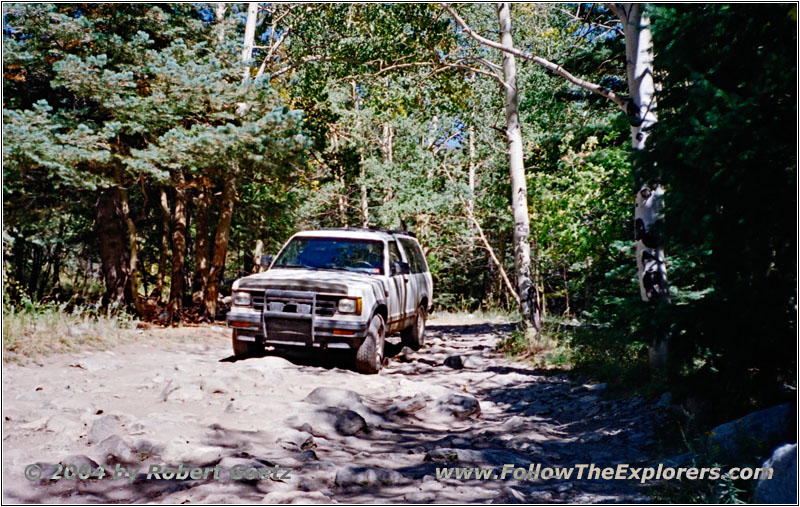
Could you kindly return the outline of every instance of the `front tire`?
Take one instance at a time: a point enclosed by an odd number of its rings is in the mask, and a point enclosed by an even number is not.
[[[245,341],[238,340],[238,331],[234,329],[232,333],[232,343],[234,355],[237,358],[246,358],[256,356],[261,354],[264,352],[264,348],[257,338],[255,342]]]
[[[368,328],[367,335],[358,350],[356,356],[356,370],[366,373],[377,373],[381,370],[384,352],[384,345],[385,331],[383,319],[381,315],[375,315],[372,319]]]
[[[417,312],[415,320],[413,325],[401,331],[402,343],[414,350],[419,350],[424,344],[425,327],[427,314],[426,310],[424,306],[419,306]]]

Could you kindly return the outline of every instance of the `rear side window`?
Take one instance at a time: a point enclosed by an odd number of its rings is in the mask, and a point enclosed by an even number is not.
[[[424,273],[427,269],[424,257],[417,243],[413,240],[402,238],[398,238],[398,240],[402,245],[409,259],[410,268],[412,273]]]

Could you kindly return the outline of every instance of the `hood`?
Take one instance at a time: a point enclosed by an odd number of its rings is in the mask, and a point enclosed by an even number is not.
[[[373,292],[378,300],[383,298],[385,290],[381,279],[373,275],[362,273],[326,270],[288,269],[273,268],[263,273],[251,275],[238,280],[237,290],[262,290],[269,289],[307,291],[337,294],[362,295],[368,292]]]

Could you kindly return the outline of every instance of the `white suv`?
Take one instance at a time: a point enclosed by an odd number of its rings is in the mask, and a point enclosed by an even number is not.
[[[403,231],[386,231],[346,228],[301,232],[294,235],[283,247],[268,271],[244,277],[234,282],[231,311],[227,315],[228,326],[233,329],[233,351],[238,358],[262,353],[265,345],[296,345],[326,349],[353,349],[356,353],[356,366],[362,372],[377,373],[382,366],[385,335],[400,331],[405,345],[418,350],[424,343],[425,319],[432,305],[432,281],[424,255],[413,234]],[[261,265],[271,264],[269,257]]]

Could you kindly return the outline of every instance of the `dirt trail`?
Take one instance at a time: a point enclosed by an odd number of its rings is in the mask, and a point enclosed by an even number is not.
[[[432,321],[424,350],[405,355],[394,337],[387,348],[388,363],[379,375],[356,374],[348,357],[328,352],[310,359],[274,355],[237,361],[230,357],[229,331],[217,325],[183,330],[186,345],[175,338],[176,330],[151,330],[139,345],[124,345],[111,350],[43,358],[40,365],[6,365],[3,369],[3,497],[5,502],[163,502],[167,503],[256,502],[282,503],[381,502],[403,503],[630,502],[647,501],[643,490],[633,482],[596,480],[436,480],[436,466],[493,467],[499,472],[505,463],[526,468],[532,463],[547,466],[638,464],[647,462],[658,409],[640,399],[606,400],[603,385],[585,385],[569,374],[545,375],[526,365],[509,361],[493,350],[496,342],[508,328],[468,322],[444,326]],[[25,480],[24,467],[37,462],[46,476],[55,471],[48,463],[139,467],[135,480],[93,479]],[[219,479],[149,480],[143,475],[150,465],[182,465],[219,468]],[[293,468],[287,479],[233,480],[228,471],[237,464],[242,469]]]

